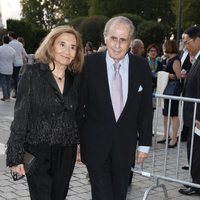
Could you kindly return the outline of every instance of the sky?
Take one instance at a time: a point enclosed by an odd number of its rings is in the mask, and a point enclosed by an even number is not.
[[[1,9],[2,17],[2,21],[5,28],[6,26],[6,20],[10,18],[13,19],[20,19],[20,0],[0,0]]]

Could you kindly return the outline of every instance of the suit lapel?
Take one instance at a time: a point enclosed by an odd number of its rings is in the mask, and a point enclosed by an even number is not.
[[[108,111],[107,113],[112,115],[112,118],[115,120],[114,110],[113,109],[111,97],[109,86],[107,70],[106,59],[106,52],[102,52],[100,59],[98,61],[98,67],[96,81],[97,81],[101,84],[99,84],[99,89],[101,92],[101,98],[103,103],[106,108],[104,108]]]

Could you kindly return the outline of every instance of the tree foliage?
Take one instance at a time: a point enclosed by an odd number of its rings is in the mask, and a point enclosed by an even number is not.
[[[103,36],[103,32],[106,21],[107,23],[108,18],[104,16],[92,16],[85,18],[81,23],[79,29],[82,35],[83,41],[85,43],[89,41],[91,41],[96,48],[99,47],[100,43],[104,41]]]
[[[164,1],[156,0],[130,0],[80,0],[20,0],[21,3],[23,20],[34,25],[34,27],[41,28],[48,30],[57,25],[63,24],[65,16],[69,18],[69,25],[73,26],[82,33],[84,40],[91,40],[92,37],[95,41],[91,41],[97,44],[97,39],[103,40],[99,36],[102,30],[97,28],[101,23],[97,21],[100,24],[95,24],[93,20],[87,17],[98,16],[111,17],[119,15],[127,16],[133,22],[136,27],[136,33],[145,38],[148,36],[153,35],[153,39],[160,41],[160,37],[163,36],[162,40],[172,34],[176,35],[176,32],[178,24],[178,19],[179,3],[181,0],[162,0]],[[182,0],[183,6],[182,19],[182,30],[194,24],[199,25],[200,23],[200,19],[198,16],[198,11],[200,0]],[[146,30],[150,32],[146,32],[147,36],[144,35],[141,26]],[[164,36],[158,31],[164,27]],[[149,26],[152,22],[154,29]],[[157,30],[157,33],[153,30]],[[145,23],[147,27],[144,26]]]
[[[31,41],[31,39],[32,25],[29,23],[24,22],[26,21],[22,21],[10,19],[8,20],[7,21],[7,30],[10,31],[14,31],[18,37],[23,37],[25,41],[25,45],[26,44],[30,41]],[[26,45],[26,49],[29,53],[31,48],[29,45]]]
[[[115,16],[124,16],[130,19],[134,25],[135,27],[136,29],[138,25],[144,21],[145,21],[143,18],[138,15],[136,15],[129,13],[120,13]]]
[[[87,16],[88,14],[88,10],[89,6],[88,5],[88,1],[86,0],[64,0],[62,4],[62,7],[60,8],[62,11],[64,15],[65,16],[69,17],[70,20],[80,16]]]
[[[43,9],[43,5],[42,7],[40,1],[30,0],[20,0],[21,5],[22,9],[22,17],[25,21],[33,24],[37,27],[43,27],[45,23]]]
[[[156,20],[154,21],[161,20],[165,25],[169,26],[173,25],[174,19],[175,21],[175,16],[171,9],[171,7],[170,0],[163,1],[157,0],[150,0],[152,1],[146,0],[141,1],[135,0],[109,0],[111,1],[103,0],[89,0],[89,6],[90,6],[89,10],[89,14],[92,15],[97,14],[104,15],[110,17],[119,13],[131,13],[139,16],[147,20]]]
[[[25,41],[25,48],[28,54],[29,53],[34,53],[35,51],[38,47],[42,39],[46,36],[47,32],[46,30],[40,28],[36,28],[32,26],[32,24],[26,22],[21,20],[22,21],[10,19],[8,20],[7,21],[7,31],[14,31],[17,35],[19,37],[23,37]]]
[[[82,16],[78,17],[74,19],[70,20],[69,25],[70,25],[76,29],[76,30],[80,31],[80,25],[82,22],[84,20],[88,17],[85,16]]]
[[[165,27],[160,23],[153,21],[145,21],[138,25],[138,29],[136,37],[141,39],[144,43],[146,47],[147,46],[150,44],[154,43],[158,45],[159,47],[162,43],[163,44],[166,33],[165,32]]]
[[[200,25],[200,21],[199,14],[198,16],[199,10],[200,0],[181,0],[182,3],[182,18],[181,22],[182,26],[182,31],[183,31],[187,28],[194,25]],[[172,10],[176,17],[176,26],[178,23],[178,16],[179,2],[180,0],[171,0],[171,10]]]
[[[82,1],[74,0],[24,0],[20,0],[20,1],[22,8],[22,16],[24,19],[26,21],[33,24],[37,27],[48,29],[50,29],[56,25],[60,24],[64,22],[64,17],[68,17],[70,19],[74,18],[81,15],[87,15],[88,8],[87,1],[88,0],[80,0]]]

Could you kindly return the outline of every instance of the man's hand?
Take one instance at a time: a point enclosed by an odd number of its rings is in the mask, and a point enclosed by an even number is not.
[[[200,121],[196,120],[196,126],[199,130],[200,128]]]
[[[149,153],[145,153],[140,151],[137,151],[136,154],[136,158],[137,164],[142,164],[145,159],[149,156]]]

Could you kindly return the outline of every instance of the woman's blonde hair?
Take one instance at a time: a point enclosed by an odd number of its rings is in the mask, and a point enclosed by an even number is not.
[[[65,33],[69,33],[75,36],[77,44],[77,49],[75,57],[73,61],[70,65],[69,68],[75,72],[79,72],[81,71],[84,59],[83,47],[82,42],[81,36],[74,28],[67,25],[60,25],[62,26],[58,26],[52,29],[50,32],[44,39],[35,53],[35,58],[39,61],[45,64],[50,64],[48,63],[54,62],[53,47],[55,41],[61,34]]]

